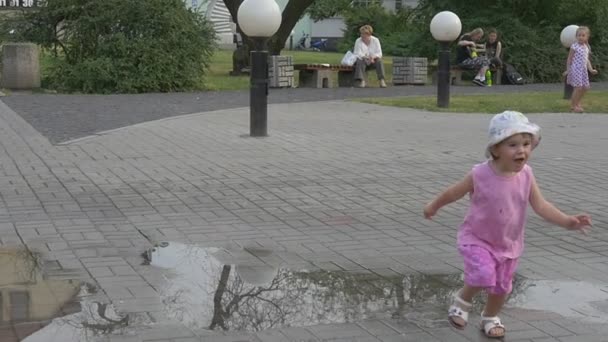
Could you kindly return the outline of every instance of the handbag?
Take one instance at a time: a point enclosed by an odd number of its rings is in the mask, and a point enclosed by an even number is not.
[[[347,66],[353,66],[356,62],[358,57],[349,50],[346,53],[342,59],[341,64]]]

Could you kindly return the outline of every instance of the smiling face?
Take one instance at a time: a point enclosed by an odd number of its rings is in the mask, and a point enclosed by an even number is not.
[[[576,34],[576,36],[578,43],[582,44],[586,44],[588,42],[589,36],[589,32],[586,30],[578,30]]]
[[[492,43],[496,42],[497,38],[497,33],[491,32],[493,33],[489,33],[488,37],[488,41],[491,43]]]
[[[501,173],[507,175],[516,173],[522,170],[529,159],[532,151],[532,144],[533,138],[531,134],[525,133],[521,133],[512,136],[492,147],[491,151],[497,170]]]

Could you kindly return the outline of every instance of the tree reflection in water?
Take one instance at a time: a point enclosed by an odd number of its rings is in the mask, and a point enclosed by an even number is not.
[[[257,331],[285,326],[305,326],[321,324],[351,322],[374,318],[401,318],[420,325],[431,326],[445,323],[445,313],[454,293],[462,284],[460,274],[434,275],[381,276],[370,272],[365,274],[346,272],[293,270],[276,265],[265,264],[267,268],[274,268],[270,278],[261,283],[247,280],[257,272],[239,272],[247,267],[260,267],[261,259],[244,250],[226,252],[239,263],[234,263],[214,257],[219,250],[177,244],[176,250],[184,250],[183,255],[167,265],[176,268],[185,267],[181,272],[185,279],[173,281],[168,287],[172,291],[165,291],[163,300],[170,315],[194,329]]]

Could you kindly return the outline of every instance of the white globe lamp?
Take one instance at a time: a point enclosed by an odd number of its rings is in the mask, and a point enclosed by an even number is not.
[[[562,44],[565,48],[570,48],[572,44],[576,41],[576,32],[579,27],[580,26],[574,25],[569,25],[564,28],[561,32],[560,36],[560,40]]]
[[[443,11],[435,15],[431,21],[430,26],[430,30],[432,35],[435,40],[442,42],[450,42],[456,40],[459,36],[463,27],[459,18],[455,13],[448,11]]]
[[[430,26],[430,30],[432,35],[435,40],[439,41],[440,45],[438,60],[437,81],[437,106],[445,108],[449,107],[450,93],[450,43],[459,37],[462,29],[462,25],[460,19],[455,13],[448,11],[443,11],[436,14],[431,21]]]
[[[282,15],[280,8],[274,0],[245,0],[239,7],[237,15],[238,24],[243,32],[250,37],[270,37],[275,34],[281,25]]]

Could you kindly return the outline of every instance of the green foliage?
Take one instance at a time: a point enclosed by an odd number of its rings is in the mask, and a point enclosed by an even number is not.
[[[313,20],[317,21],[333,17],[344,13],[350,8],[352,0],[316,0],[309,7],[306,12]]]
[[[465,0],[421,0],[418,10],[419,14],[417,24],[427,28],[434,14],[443,10],[449,10],[459,15],[463,25],[463,32],[469,31],[477,27],[487,28],[494,27],[498,29],[503,44],[505,61],[514,65],[529,80],[535,82],[551,82],[560,81],[564,70],[567,53],[560,43],[559,36],[563,27],[573,24],[590,26],[592,33],[590,43],[592,47],[592,63],[603,70],[608,70],[608,27],[602,22],[608,14],[608,3],[604,0],[482,0],[473,2]],[[430,33],[426,34],[432,42]]]
[[[201,83],[215,46],[214,30],[203,14],[187,9],[183,0],[47,0],[35,11],[25,11],[11,20],[5,21],[1,31],[6,32],[13,28],[17,33],[7,36],[12,40],[23,40],[35,42],[52,52],[53,57],[44,80],[45,86],[67,91],[79,91],[89,93],[175,91],[202,88]]]
[[[395,13],[388,12],[385,8],[380,5],[371,5],[367,7],[351,7],[344,13],[346,29],[343,42],[339,48],[344,51],[352,49],[354,41],[359,37],[359,27],[366,25],[371,25],[374,29],[374,35],[380,38],[384,54],[398,56],[405,55],[412,51],[412,43],[418,39],[417,29],[412,25],[411,21],[412,11],[404,9]]]

